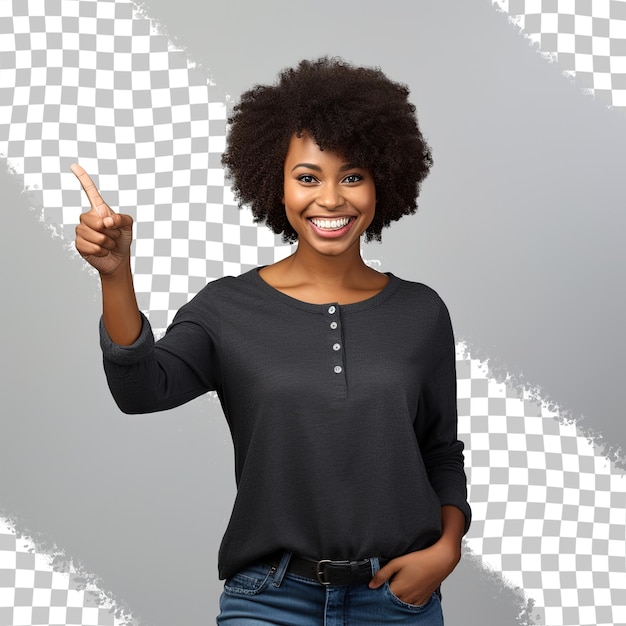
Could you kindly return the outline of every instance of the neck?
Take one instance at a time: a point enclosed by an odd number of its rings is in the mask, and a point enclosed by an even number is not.
[[[305,246],[299,245],[295,252],[285,260],[286,265],[285,269],[293,276],[297,276],[303,281],[315,283],[319,285],[338,286],[353,283],[373,271],[364,263],[360,253],[360,247],[356,245],[342,255],[331,255],[325,256],[311,250]]]

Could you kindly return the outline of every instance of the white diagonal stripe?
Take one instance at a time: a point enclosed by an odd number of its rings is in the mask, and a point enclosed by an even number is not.
[[[530,41],[538,47],[539,52],[549,60],[559,62],[564,74],[576,79],[586,92],[597,97],[605,104],[626,111],[626,0],[595,0],[580,4],[572,0],[493,0],[493,4],[502,11],[508,13],[510,21],[518,27]]]
[[[487,364],[471,358],[463,344],[458,344],[457,356],[460,437],[465,441],[470,501],[474,518],[467,539],[468,546],[489,567],[500,572],[513,586],[522,588],[543,615],[542,623],[554,626],[592,626],[626,623],[626,474],[608,460],[573,423],[561,420],[558,411],[551,408],[530,389],[515,389],[511,383],[497,381],[489,377]]]
[[[119,606],[110,596],[102,591],[81,568],[70,562],[67,571],[59,571],[59,566],[53,562],[61,553],[52,554],[40,552],[32,539],[18,535],[13,525],[7,520],[0,517],[0,570],[15,570],[15,580],[13,586],[0,586],[0,608],[12,609],[13,617],[10,623],[14,626],[46,623],[53,624],[77,623],[96,626],[133,626],[138,624],[124,607]],[[16,595],[26,591],[32,593],[32,606],[23,606],[21,602],[16,603]],[[65,599],[62,607],[59,602],[60,597]]]

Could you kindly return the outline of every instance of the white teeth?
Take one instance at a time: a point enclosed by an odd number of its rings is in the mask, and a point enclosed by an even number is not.
[[[328,220],[318,218],[314,218],[310,220],[315,224],[315,226],[321,229],[333,230],[337,230],[346,226],[349,222],[351,218],[342,218],[338,219]]]

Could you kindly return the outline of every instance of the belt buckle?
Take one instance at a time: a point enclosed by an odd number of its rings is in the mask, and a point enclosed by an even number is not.
[[[331,584],[329,581],[324,580],[324,566],[332,561],[328,559],[325,559],[318,561],[316,569],[317,580],[321,585],[328,586]]]

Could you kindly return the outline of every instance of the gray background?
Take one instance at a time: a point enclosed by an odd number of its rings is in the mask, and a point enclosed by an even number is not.
[[[142,6],[190,56],[209,70],[219,90],[234,97],[254,83],[271,81],[280,68],[319,54],[338,54],[356,63],[379,65],[392,77],[409,84],[423,128],[434,150],[435,168],[424,186],[419,213],[385,232],[382,245],[367,246],[366,257],[380,259],[384,270],[435,286],[451,308],[457,339],[468,341],[473,356],[489,358],[495,372],[541,388],[543,396],[559,404],[617,458],[626,443],[622,404],[625,302],[623,283],[626,116],[582,94],[579,85],[563,79],[559,66],[543,60],[488,2],[317,2],[314,6],[277,1],[198,4],[189,0],[151,0]],[[127,604],[142,624],[211,624],[219,591],[214,560],[233,496],[232,460],[227,431],[217,402],[204,398],[177,410],[153,416],[121,416],[110,399],[101,370],[96,328],[99,309],[97,281],[39,224],[21,190],[20,178],[3,170],[0,180],[4,207],[0,323],[3,350],[2,391],[4,402],[0,443],[0,504],[3,514],[17,519],[19,529],[37,534],[42,548],[55,542],[102,579],[102,585]],[[449,624],[524,624],[522,597],[467,558],[444,587],[446,613]]]

